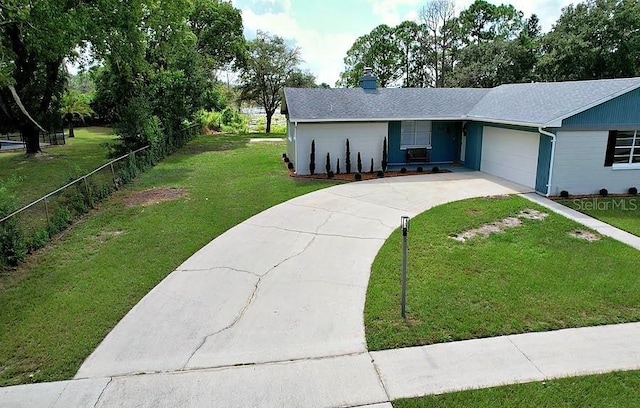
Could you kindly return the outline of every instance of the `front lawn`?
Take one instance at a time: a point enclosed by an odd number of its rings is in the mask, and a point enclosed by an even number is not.
[[[469,391],[412,399],[398,400],[393,403],[394,408],[421,408],[425,407],[436,408],[443,407],[452,408],[459,407],[464,408],[468,407],[487,408],[502,407],[525,408],[588,407],[637,407],[640,400],[640,371],[632,371],[561,379],[556,380]]]
[[[640,198],[636,197],[628,197],[626,198],[592,198],[565,200],[559,202],[568,207],[579,211],[635,235],[640,236]]]
[[[640,320],[640,276],[638,272],[640,252],[604,236],[597,242],[589,242],[569,236],[568,233],[585,228],[555,213],[540,221],[522,219],[523,225],[488,237],[475,237],[463,243],[449,237],[514,215],[527,208],[549,212],[516,195],[509,198],[473,199],[435,207],[412,220],[410,235],[408,298],[408,314],[406,323],[400,316],[401,270],[401,234],[396,230],[382,248],[373,263],[365,310],[366,336],[369,350],[376,350],[511,334],[636,321]]]
[[[0,277],[0,385],[71,379],[84,360],[124,315],[150,290],[185,260],[215,237],[251,216],[288,199],[332,185],[329,181],[296,180],[290,177],[281,160],[281,154],[286,148],[284,143],[246,144],[251,136],[221,135],[200,137],[117,193],[47,247],[31,257],[17,270]],[[144,198],[161,196],[163,192],[177,199],[156,204]]]

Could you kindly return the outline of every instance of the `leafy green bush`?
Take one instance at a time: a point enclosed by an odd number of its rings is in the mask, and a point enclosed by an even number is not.
[[[27,251],[27,246],[23,236],[23,232],[20,227],[15,217],[0,223],[0,268],[11,266],[15,266],[25,258]],[[0,187],[0,218],[7,216],[14,210],[17,202],[16,198],[7,191],[6,187]]]

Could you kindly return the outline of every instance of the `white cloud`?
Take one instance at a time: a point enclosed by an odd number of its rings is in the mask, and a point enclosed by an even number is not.
[[[373,14],[377,16],[381,19],[381,22],[390,26],[394,26],[405,20],[401,12],[400,8],[408,6],[418,9],[420,4],[421,0],[368,0],[369,4],[371,4]]]
[[[309,69],[316,77],[318,83],[326,82],[333,87],[343,67],[342,60],[358,35],[322,33],[304,28],[294,17],[292,13],[275,13],[257,14],[247,8],[243,12],[243,21],[249,38],[254,37],[258,29],[283,37],[285,40],[290,39],[295,41],[301,52],[301,57],[304,61],[303,68]]]

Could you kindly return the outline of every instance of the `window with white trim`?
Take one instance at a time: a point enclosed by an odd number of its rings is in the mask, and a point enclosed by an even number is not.
[[[424,147],[431,148],[431,121],[401,121],[401,149],[404,149],[418,147]]]
[[[634,130],[630,131],[611,131],[609,135],[609,139],[607,151],[607,156],[605,160],[605,166],[611,166],[614,168],[640,168],[640,130]]]

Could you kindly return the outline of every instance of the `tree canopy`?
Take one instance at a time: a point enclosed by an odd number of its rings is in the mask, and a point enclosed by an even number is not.
[[[528,17],[511,5],[496,5],[484,0],[478,0],[456,15],[453,0],[431,0],[419,10],[420,22],[405,21],[395,27],[379,26],[356,40],[344,59],[345,67],[337,86],[357,87],[365,66],[371,67],[379,78],[380,86],[431,87],[493,87],[504,83],[538,81],[551,81],[640,76],[640,2],[633,0],[589,0],[564,8],[560,17],[550,32],[542,35],[538,17],[534,14]]]
[[[258,31],[257,38],[247,43],[247,54],[246,65],[241,71],[240,79],[241,83],[241,99],[256,103],[264,108],[266,115],[266,132],[270,134],[272,117],[282,102],[284,86],[301,87],[315,87],[315,77],[309,73],[301,72],[298,66],[300,62],[299,49],[290,47],[285,42],[283,38],[260,31]]]
[[[228,0],[141,0],[103,0],[99,2],[33,0],[29,1],[5,0],[0,3],[0,29],[3,35],[0,44],[0,117],[5,125],[20,129],[27,142],[27,153],[39,152],[38,128],[20,109],[8,87],[12,84],[25,109],[37,123],[48,129],[62,126],[60,111],[69,76],[66,70],[66,63],[78,59],[78,51],[87,50],[100,66],[92,75],[96,85],[94,106],[100,116],[115,121],[126,150],[164,137],[170,146],[185,120],[189,119],[207,100],[206,92],[215,84],[215,70],[225,66],[242,66],[246,57],[241,14]]]

